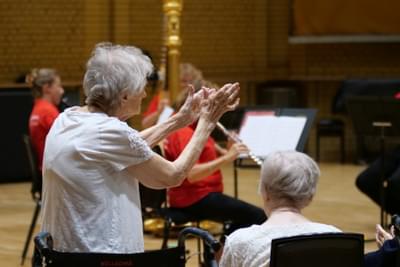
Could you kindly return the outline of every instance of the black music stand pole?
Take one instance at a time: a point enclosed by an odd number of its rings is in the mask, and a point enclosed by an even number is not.
[[[387,215],[385,211],[386,203],[386,192],[387,182],[385,178],[385,128],[393,127],[391,122],[387,122],[377,121],[378,122],[373,122],[372,125],[374,127],[380,128],[380,138],[379,136],[380,141],[381,159],[382,159],[381,164],[381,169],[380,196],[380,207],[381,205],[380,214],[380,222],[382,226],[384,228],[388,226],[387,217]]]
[[[241,165],[242,159],[237,159],[233,162],[234,168],[234,198],[237,199],[238,197],[238,167]]]

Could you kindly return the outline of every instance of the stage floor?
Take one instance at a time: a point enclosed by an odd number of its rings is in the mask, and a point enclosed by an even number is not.
[[[346,232],[353,232],[364,233],[366,239],[374,239],[375,224],[380,222],[379,208],[365,196],[356,189],[354,182],[357,175],[365,166],[334,164],[336,163],[322,163],[320,166],[322,175],[318,187],[316,196],[311,205],[304,210],[304,214],[312,220],[328,224],[332,224]],[[0,258],[1,266],[8,267],[14,267],[19,266],[22,250],[35,205],[31,199],[29,183],[16,183],[14,184],[0,184]],[[240,169],[238,173],[239,183],[239,198],[257,205],[261,206],[261,200],[257,192],[259,169]],[[225,188],[227,194],[233,195],[233,169],[230,165],[223,168]],[[161,239],[145,234],[146,249],[157,249],[161,244]],[[30,266],[33,244],[31,243],[27,258],[24,266]],[[370,251],[376,249],[375,242],[366,242],[365,250]],[[195,240],[189,240],[187,245],[191,252],[195,251],[196,245]],[[188,262],[187,266],[197,266],[196,256]],[[176,242],[172,239],[171,246]],[[37,232],[40,227],[35,227]]]

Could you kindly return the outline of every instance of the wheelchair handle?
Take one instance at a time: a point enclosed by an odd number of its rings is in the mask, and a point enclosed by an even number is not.
[[[53,240],[49,232],[40,232],[35,238],[34,240],[35,246],[38,250],[41,255],[45,254],[51,250],[53,249]]]
[[[214,239],[214,238],[210,233],[204,230],[194,227],[187,227],[180,231],[178,238],[178,246],[182,246],[183,248],[185,241],[186,237],[191,235],[194,236],[199,237],[204,241],[206,245],[213,249],[214,252],[218,251],[221,247],[221,243]]]

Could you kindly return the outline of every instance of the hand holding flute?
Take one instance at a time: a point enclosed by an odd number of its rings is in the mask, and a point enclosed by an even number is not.
[[[235,143],[242,144],[244,143],[242,141],[237,135],[230,132],[219,122],[217,122],[216,127],[224,133],[228,138],[232,139]],[[247,149],[248,150],[244,152],[249,155],[249,156],[257,165],[261,166],[263,161],[258,157],[255,155],[246,147]]]

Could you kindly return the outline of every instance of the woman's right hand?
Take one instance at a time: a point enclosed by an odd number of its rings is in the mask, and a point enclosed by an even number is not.
[[[239,90],[240,90],[239,83],[234,83],[232,84],[228,83],[218,90],[211,88],[203,88],[204,95],[204,99],[202,104],[202,108],[200,114],[200,118],[205,120],[215,125],[223,114],[228,111],[234,110],[238,106],[240,98],[238,98]]]
[[[225,157],[227,162],[231,162],[235,160],[240,154],[247,154],[249,153],[249,149],[248,148],[245,144],[241,143],[234,143],[229,149],[227,153],[223,156]]]
[[[381,225],[377,224],[376,227],[376,233],[375,235],[377,244],[379,248],[382,247],[383,243],[387,240],[393,239],[394,237],[394,228],[392,225],[391,229],[391,233],[389,233],[383,229]]]
[[[198,91],[200,92],[195,92],[193,85],[187,85],[189,86],[185,89],[187,90],[187,95],[184,103],[177,113],[177,114],[179,118],[179,122],[181,122],[183,126],[182,127],[190,124],[199,118],[200,111],[202,106],[205,102],[204,97],[207,94],[202,90]]]

